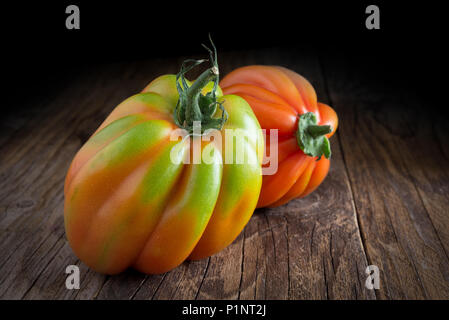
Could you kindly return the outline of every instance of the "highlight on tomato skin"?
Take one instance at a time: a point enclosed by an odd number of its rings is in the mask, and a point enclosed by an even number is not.
[[[148,274],[164,273],[176,267],[187,259],[202,259],[218,252],[234,241],[251,217],[257,204],[262,184],[262,152],[252,139],[262,141],[263,137],[260,126],[251,108],[244,99],[235,95],[224,96],[218,84],[218,67],[211,51],[211,66],[192,83],[184,78],[184,73],[202,61],[184,64],[177,75],[163,75],[152,81],[141,93],[135,94],[118,105],[74,157],[67,174],[64,187],[64,223],[69,244],[78,258],[95,271],[107,274],[117,274],[131,267]],[[219,131],[236,128],[248,133],[251,138],[243,141],[242,148],[252,161],[241,163],[223,161],[228,151],[213,140],[201,140],[209,134],[203,132],[201,137],[190,135],[194,121],[200,119],[202,125]],[[192,145],[198,138],[201,142],[200,151],[208,150],[212,161],[196,163],[182,161],[192,158]],[[183,139],[171,140],[173,133],[181,128],[190,133]],[[212,107],[217,107],[215,112],[210,111]]]
[[[266,148],[268,154],[271,147],[269,141],[269,129],[278,129],[279,136],[278,151],[278,171],[273,175],[267,175],[263,177],[262,188],[257,207],[274,207],[282,205],[293,199],[305,197],[316,189],[324,180],[329,172],[331,152],[329,138],[334,134],[338,127],[338,118],[333,108],[325,104],[318,102],[316,92],[307,79],[295,72],[286,68],[278,66],[270,66],[255,65],[237,68],[222,79],[220,83],[223,93],[237,95],[245,99],[253,110],[262,128],[267,129]]]

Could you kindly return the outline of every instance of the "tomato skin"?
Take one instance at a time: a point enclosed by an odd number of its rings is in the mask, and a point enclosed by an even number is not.
[[[284,204],[292,199],[304,197],[314,191],[324,180],[329,170],[330,160],[323,157],[317,161],[317,157],[312,157],[304,154],[296,141],[296,135],[298,116],[308,112],[314,112],[319,125],[330,125],[333,131],[326,135],[329,139],[335,132],[338,126],[338,118],[335,112],[331,107],[317,101],[317,97],[313,86],[302,76],[288,69],[277,66],[269,66],[254,65],[239,68],[231,72],[221,80],[220,85],[224,93],[239,95],[249,103],[260,123],[262,128],[267,130],[269,136],[269,129],[278,129],[279,140],[278,147],[278,171],[273,175],[263,177],[262,188],[257,207],[274,207]],[[270,149],[269,137],[267,136],[266,142],[267,155]]]
[[[67,174],[64,189],[64,222],[68,240],[75,254],[92,269],[105,274],[117,274],[131,266],[147,274],[163,273],[174,268],[187,259],[200,259],[216,253],[231,243],[239,234],[250,218],[257,204],[262,182],[261,169],[262,155],[250,138],[244,146],[246,152],[257,161],[252,163],[234,164],[223,161],[224,151],[212,142],[201,142],[201,149],[209,147],[214,161],[210,163],[188,164],[172,162],[170,157],[174,154],[180,160],[190,155],[190,139],[171,141],[170,136],[177,127],[173,121],[173,113],[178,98],[175,75],[164,75],[151,82],[142,92],[127,99],[116,107],[74,157]],[[223,96],[219,87],[217,93],[230,117],[223,128],[240,128],[249,132],[254,139],[263,139],[257,119],[245,100],[235,95]],[[204,94],[214,87],[212,82],[204,88]]]

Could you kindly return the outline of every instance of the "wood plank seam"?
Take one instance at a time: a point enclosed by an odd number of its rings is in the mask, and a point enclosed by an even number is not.
[[[342,159],[344,164],[345,172],[346,177],[347,177],[346,181],[348,185],[350,190],[350,194],[351,204],[353,208],[354,216],[354,221],[356,225],[363,252],[367,265],[372,265],[372,260],[368,252],[366,242],[360,221],[360,213],[355,202],[354,197],[355,197],[354,192],[353,186],[349,175],[349,171],[347,161],[346,161],[344,148],[341,139],[338,129],[335,135],[339,142],[339,146]],[[330,105],[335,105],[330,94],[329,86],[324,65],[321,56],[318,55],[318,63],[321,73],[327,98],[328,98]],[[375,289],[374,291],[376,299],[379,299],[378,293]],[[361,286],[362,289],[365,286]],[[360,279],[360,274],[358,278]]]
[[[102,284],[100,287],[93,296],[92,298],[93,300],[97,300],[97,298],[99,295],[101,291],[104,287],[106,283],[110,280],[111,276],[107,275],[106,276]]]
[[[409,177],[409,179],[412,183],[416,192],[418,195],[425,213],[426,213],[434,232],[438,240],[445,255],[446,259],[446,263],[449,264],[449,260],[447,252],[438,232],[434,224],[432,217],[429,212],[425,204],[421,193],[416,183],[416,182],[411,173],[407,161],[403,157],[402,153],[398,153],[403,162],[403,167],[406,171]],[[417,275],[422,288],[428,298],[430,297],[423,283],[419,272],[413,259],[410,259]],[[398,146],[398,151],[400,147],[398,144],[397,138],[394,143]],[[394,229],[393,225],[392,227],[393,231]],[[391,216],[390,219],[391,221]]]
[[[202,279],[197,291],[194,299],[197,300],[198,298],[198,296],[201,290],[205,277],[206,278],[208,271],[210,263],[211,258],[209,257],[206,259],[208,260],[207,263]]]
[[[446,247],[441,239],[440,235],[438,231],[435,226],[435,224],[424,201],[422,193],[418,187],[416,179],[415,179],[411,173],[408,163],[403,157],[402,153],[400,153],[400,155],[404,163],[404,168],[406,169],[411,181],[412,182],[416,192],[418,195],[420,199],[425,212],[428,217],[432,227],[436,235],[436,236],[440,243],[447,260],[447,261],[449,265],[449,256]],[[444,153],[443,154],[445,157]],[[449,163],[449,158],[448,161]]]
[[[288,221],[286,217],[287,216],[283,216],[284,221],[285,220],[286,231],[286,235],[287,253],[287,277],[288,275],[287,283],[288,287],[287,288],[287,300],[290,300],[290,289],[291,285],[290,270],[290,253],[289,240]]]
[[[137,287],[134,291],[129,298],[129,300],[133,300],[136,295],[140,289],[146,281],[148,277],[148,275],[145,275],[143,279],[139,284]]]
[[[32,282],[28,289],[26,290],[20,299],[23,299],[26,295],[31,289],[37,281],[46,268],[48,268],[48,267],[58,253],[62,248],[63,246],[63,242],[58,250],[56,250],[56,251],[50,259],[38,274]],[[63,233],[53,245],[48,252],[52,252],[55,250],[52,250],[59,242],[63,237],[64,235]]]
[[[157,287],[153,294],[152,293],[151,300],[155,300],[154,299],[161,286],[164,282],[165,279],[168,273],[165,273],[163,276],[163,277]]]
[[[241,272],[239,285],[238,292],[238,298],[236,299],[240,300],[241,294],[242,286],[244,271],[244,266],[245,258],[244,260],[245,254],[245,241],[246,239],[244,230],[242,230],[242,238],[243,236],[242,245],[242,252],[241,250],[242,258],[240,272]]]

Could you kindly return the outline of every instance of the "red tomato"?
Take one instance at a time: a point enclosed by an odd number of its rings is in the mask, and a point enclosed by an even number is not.
[[[257,65],[238,68],[226,76],[219,84],[226,95],[234,94],[244,98],[250,105],[263,129],[277,129],[279,137],[278,148],[278,171],[273,175],[264,175],[261,193],[257,207],[273,207],[281,205],[295,198],[306,196],[316,189],[327,175],[330,165],[330,147],[328,138],[333,135],[338,125],[338,119],[334,110],[327,105],[317,102],[317,98],[314,88],[304,77],[288,69],[277,66],[263,66]],[[270,155],[270,146],[269,131],[267,130],[266,153]]]

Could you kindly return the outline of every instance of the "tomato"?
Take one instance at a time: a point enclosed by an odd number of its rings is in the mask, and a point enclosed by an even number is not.
[[[186,259],[199,259],[207,257],[223,249],[235,239],[249,220],[256,206],[262,184],[261,167],[263,152],[258,151],[256,140],[264,141],[259,124],[252,110],[245,100],[235,95],[223,96],[218,83],[218,67],[216,63],[192,83],[184,79],[184,73],[201,61],[197,61],[188,68],[184,66],[178,75],[163,75],[152,81],[142,92],[132,96],[118,105],[74,157],[67,174],[64,187],[65,199],[64,216],[67,238],[74,252],[83,262],[96,271],[107,274],[116,274],[131,266],[147,274],[163,273],[179,265]],[[217,129],[220,133],[227,129],[243,129],[250,137],[243,141],[243,149],[252,160],[244,163],[228,163],[224,160],[228,149],[220,147],[207,131],[201,131],[201,135],[192,135],[193,121],[200,121],[205,129]],[[200,139],[200,151],[208,151],[212,161],[196,163],[192,160],[195,139]],[[181,126],[188,131],[189,135],[174,140],[169,137]]]
[[[264,175],[261,193],[257,207],[275,207],[283,204],[295,198],[300,198],[309,194],[317,188],[325,178],[329,170],[330,162],[330,145],[328,140],[334,133],[338,125],[338,119],[334,110],[327,105],[317,102],[317,96],[313,87],[304,77],[283,67],[254,65],[238,68],[223,78],[220,84],[225,94],[235,94],[245,99],[250,105],[257,117],[263,129],[278,129],[279,140],[277,145],[278,157],[278,171],[272,175]],[[266,146],[267,153],[270,154],[270,132],[267,131]]]

